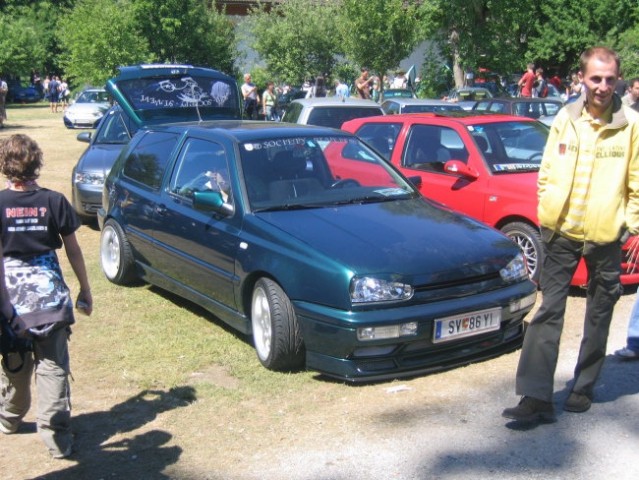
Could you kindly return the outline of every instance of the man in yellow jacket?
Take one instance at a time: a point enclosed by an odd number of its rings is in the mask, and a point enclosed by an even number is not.
[[[503,410],[503,417],[522,422],[555,422],[554,406],[552,402],[554,377],[570,281],[580,259],[584,258],[589,273],[584,331],[570,394],[564,404],[564,411],[584,412],[591,407],[594,387],[604,361],[608,334],[614,306],[622,290],[620,278],[622,240],[628,235],[639,233],[639,113],[623,105],[613,92],[621,68],[616,52],[604,47],[593,47],[581,54],[579,77],[585,89],[578,100],[564,107],[558,114],[552,126],[545,150],[538,181],[538,213],[544,250],[544,258],[540,283],[543,300],[525,335],[516,377],[516,393],[523,396],[518,406]]]

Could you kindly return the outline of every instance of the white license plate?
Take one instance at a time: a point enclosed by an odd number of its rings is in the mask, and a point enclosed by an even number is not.
[[[434,343],[452,340],[465,337],[476,335],[490,331],[498,330],[500,328],[501,316],[501,308],[489,309],[439,319],[435,319],[433,338]]]

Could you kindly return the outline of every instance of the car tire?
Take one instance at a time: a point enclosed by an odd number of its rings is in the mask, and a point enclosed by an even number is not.
[[[253,290],[251,306],[251,314],[252,332],[254,344],[258,358],[264,367],[271,370],[282,371],[291,371],[299,369],[303,366],[305,355],[301,331],[291,302],[279,285],[267,278],[262,278],[257,281]]]
[[[112,219],[106,221],[101,234],[100,245],[100,258],[103,271],[107,279],[113,283],[120,285],[126,285],[131,283],[136,279],[135,270],[135,265],[132,250],[127,238],[124,232],[118,223]]]
[[[541,237],[538,228],[522,222],[513,222],[502,226],[501,231],[512,239],[520,248],[525,256],[526,264],[531,280],[538,284],[539,282],[541,267],[543,263],[543,253]]]

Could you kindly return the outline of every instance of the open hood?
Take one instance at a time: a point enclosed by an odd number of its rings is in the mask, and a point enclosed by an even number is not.
[[[187,65],[152,64],[120,67],[118,76],[107,81],[106,88],[138,127],[151,124],[201,121],[223,119],[241,119],[240,97],[237,83],[234,78],[215,70]]]

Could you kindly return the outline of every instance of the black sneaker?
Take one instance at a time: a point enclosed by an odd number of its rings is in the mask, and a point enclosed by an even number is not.
[[[590,409],[592,402],[588,396],[574,392],[571,392],[564,405],[563,409],[568,412],[579,413],[585,412]]]
[[[502,412],[502,416],[519,422],[530,423],[536,422],[545,423],[551,423],[556,421],[556,419],[552,402],[543,401],[532,397],[524,396],[516,407],[511,408],[507,408]]]

